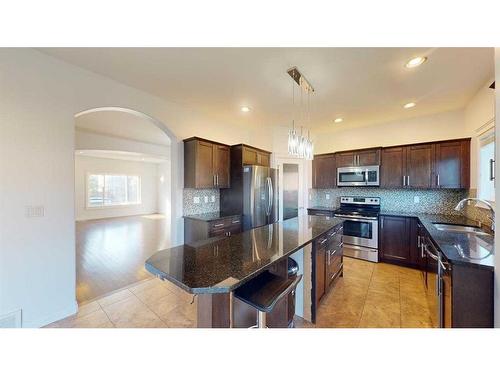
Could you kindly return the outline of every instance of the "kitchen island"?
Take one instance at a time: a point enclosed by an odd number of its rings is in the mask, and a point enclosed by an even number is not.
[[[248,320],[248,311],[241,313],[246,308],[233,304],[232,291],[267,270],[286,277],[288,257],[309,246],[317,239],[333,229],[341,227],[343,220],[338,218],[313,216],[305,215],[250,230],[233,236],[206,240],[196,244],[182,245],[157,252],[147,260],[145,266],[147,270],[157,277],[170,281],[189,293],[198,295],[198,327],[222,327],[243,326],[247,324],[232,321],[240,316],[246,315]],[[310,271],[304,270],[304,295],[309,296],[309,301],[302,301],[306,304],[311,304],[312,295],[309,291],[313,288],[314,256],[304,256],[303,267]],[[274,318],[282,322],[279,305]],[[270,317],[270,324],[273,324],[273,312]]]

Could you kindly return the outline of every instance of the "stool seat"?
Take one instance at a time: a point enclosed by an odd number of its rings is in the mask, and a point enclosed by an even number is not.
[[[303,275],[298,275],[287,278],[277,276],[265,270],[265,272],[251,280],[235,290],[234,296],[244,302],[262,312],[269,313],[272,311],[276,303],[297,287]]]

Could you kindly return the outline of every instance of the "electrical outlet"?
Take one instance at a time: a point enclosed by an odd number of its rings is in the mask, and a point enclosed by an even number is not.
[[[326,196],[326,200],[330,200],[330,194],[327,193]]]
[[[414,203],[417,204],[420,202],[420,197],[418,196],[414,196]]]
[[[195,196],[193,199],[194,204],[199,204],[200,202],[200,197]]]
[[[204,203],[208,203],[208,196],[204,196]]]
[[[212,203],[216,202],[215,201],[215,197],[216,196],[212,195],[210,200],[211,200]]]
[[[29,218],[39,217],[43,217],[44,215],[44,206],[26,206],[25,209],[25,216]]]

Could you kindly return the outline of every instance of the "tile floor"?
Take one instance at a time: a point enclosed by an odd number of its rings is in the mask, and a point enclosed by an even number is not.
[[[420,271],[382,263],[377,264],[344,257],[344,277],[339,279],[334,289],[324,297],[319,309],[316,326],[297,317],[295,325],[299,328],[370,328],[374,327],[387,328],[431,328],[431,320]],[[196,326],[196,297],[192,305],[193,296],[169,282],[153,278],[135,284],[107,296],[81,305],[78,314],[47,326],[53,328],[167,328],[184,328]]]
[[[77,314],[46,326],[46,328],[179,328],[194,328],[196,324],[196,296],[192,304],[193,296],[185,292],[172,283],[154,278],[137,283],[101,298],[82,304]]]
[[[333,290],[325,296],[318,310],[316,326],[297,318],[296,327],[341,328],[432,328],[431,318],[427,303],[421,272],[417,270],[381,263],[372,263],[350,258],[344,257],[344,277],[339,279]]]

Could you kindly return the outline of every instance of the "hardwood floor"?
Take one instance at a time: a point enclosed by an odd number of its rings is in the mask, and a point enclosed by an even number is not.
[[[155,252],[166,247],[166,218],[161,215],[142,215],[116,218],[82,221],[76,223],[76,269],[77,301],[80,303],[94,299],[137,282],[152,277],[144,268],[144,261]]]
[[[301,319],[296,319],[296,326],[306,328],[432,328],[431,318],[426,299],[421,272],[416,270],[383,263],[372,263],[351,258],[344,257],[344,277],[340,279],[335,287],[323,300],[318,310],[316,326]]]

